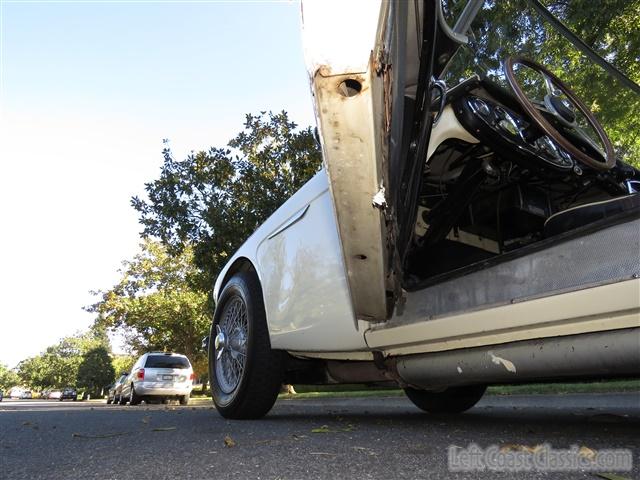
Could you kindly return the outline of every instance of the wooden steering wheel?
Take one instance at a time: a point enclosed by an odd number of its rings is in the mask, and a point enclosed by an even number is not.
[[[521,105],[536,125],[560,146],[576,159],[586,165],[598,170],[609,170],[615,165],[616,161],[612,144],[602,126],[591,112],[571,89],[545,67],[531,60],[520,57],[508,57],[504,63],[504,72],[507,80]],[[514,69],[515,65],[523,65],[538,73],[543,77],[547,93],[543,102],[538,101],[534,103],[524,92],[516,78]],[[585,148],[576,146],[573,142],[555,128],[542,112],[549,114],[563,126],[589,145],[595,152],[599,152],[601,156],[588,154]],[[604,148],[604,152],[577,124],[575,110],[580,111],[597,134]],[[567,99],[561,98],[559,94],[563,94]]]

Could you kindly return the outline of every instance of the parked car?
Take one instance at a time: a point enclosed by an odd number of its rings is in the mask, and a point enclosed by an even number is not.
[[[4,394],[2,390],[0,390],[0,403],[3,400],[4,396]]]
[[[21,387],[16,387],[13,387],[8,391],[7,396],[8,398],[17,399],[21,398],[22,393],[23,395],[24,389]]]
[[[120,398],[123,385],[128,377],[129,373],[124,371],[120,376],[115,383],[110,386],[107,391],[107,399],[106,403],[109,404],[113,403],[114,404],[120,403]]]
[[[342,2],[339,16],[331,2],[304,1],[305,52],[323,156],[323,168],[266,220],[231,257],[216,280],[213,295],[216,307],[208,345],[212,397],[219,413],[228,418],[257,418],[269,412],[283,383],[396,383],[416,406],[428,412],[457,413],[471,408],[483,395],[486,385],[639,375],[640,252],[640,172],[630,164],[640,130],[637,120],[640,87],[569,32],[540,2],[485,2],[469,1],[456,17],[439,2]],[[558,41],[566,55],[549,52],[548,34]],[[600,112],[613,103],[602,126],[588,105]],[[596,86],[607,93],[596,102],[589,89]],[[580,67],[565,68],[568,56],[580,58]],[[615,150],[606,130],[615,133],[618,144],[629,146]],[[582,85],[580,93],[572,90],[559,76]]]
[[[62,392],[59,390],[52,390],[48,392],[48,394],[47,398],[52,400],[61,398]]]
[[[32,392],[29,390],[24,390],[20,395],[19,399],[32,399],[33,397]]]
[[[181,405],[187,405],[193,385],[194,375],[192,367],[187,357],[181,354],[160,352],[151,352],[143,355],[137,360],[123,385],[120,397],[120,404],[138,405],[142,400],[157,400],[178,399]]]
[[[107,404],[111,404],[113,400],[113,393],[115,389],[115,382],[104,387],[104,392],[106,392],[106,402]]]
[[[69,387],[62,390],[60,395],[59,397],[59,401],[67,400],[71,400],[76,401],[78,396],[76,389]]]

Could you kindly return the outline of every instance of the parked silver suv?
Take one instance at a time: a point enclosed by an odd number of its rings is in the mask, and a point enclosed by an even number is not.
[[[152,398],[163,400],[172,398],[179,399],[181,405],[187,405],[193,385],[194,375],[192,367],[187,357],[177,353],[151,352],[141,356],[132,368],[127,380],[122,387],[121,396],[121,404],[127,401],[132,405],[137,405],[143,400],[148,400]]]

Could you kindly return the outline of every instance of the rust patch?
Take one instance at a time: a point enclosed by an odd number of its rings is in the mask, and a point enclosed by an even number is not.
[[[392,109],[392,85],[391,66],[385,65],[382,72],[383,82],[383,91],[384,113],[384,129],[386,133],[390,132]]]

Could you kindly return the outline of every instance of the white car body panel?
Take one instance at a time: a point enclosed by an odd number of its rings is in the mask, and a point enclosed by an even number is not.
[[[362,350],[367,348],[363,334],[366,325],[358,326],[355,319],[347,285],[343,258],[328,187],[326,174],[323,169],[317,174],[271,216],[240,248],[230,260],[217,279],[213,298],[218,299],[222,280],[237,259],[247,259],[255,267],[262,287],[272,347],[291,350],[312,351],[339,351]]]
[[[386,181],[384,177],[383,130],[385,119],[384,91],[382,79],[376,70],[375,58],[388,3],[370,0],[355,2],[312,1],[303,3],[303,42],[323,156],[323,163],[327,173],[347,272],[348,285],[356,318],[363,320],[384,320],[389,315],[386,294],[388,279],[385,247],[387,243],[383,207]],[[374,198],[378,199],[375,207]]]
[[[640,280],[635,279],[527,301],[432,319],[425,319],[423,311],[426,299],[421,291],[408,294],[406,315],[392,319],[389,324],[366,331],[367,342],[372,349],[380,349],[391,355],[404,355],[476,347],[524,340],[532,338],[544,338],[636,327],[640,326]]]
[[[264,240],[258,245],[257,262],[261,275],[272,346],[277,349],[286,346],[304,350],[365,348],[362,333],[357,331],[346,279],[340,244],[335,225],[329,191],[325,188],[305,206],[306,212],[302,218],[286,230]],[[323,171],[316,179],[327,182]]]

